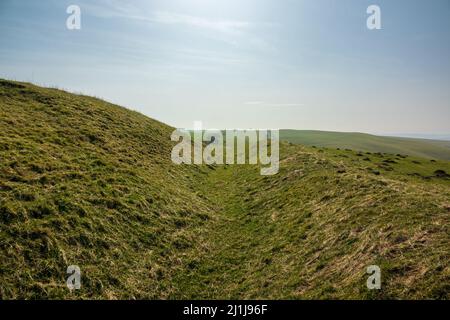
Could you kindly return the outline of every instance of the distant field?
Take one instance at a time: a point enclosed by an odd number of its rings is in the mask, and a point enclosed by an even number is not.
[[[426,139],[386,137],[360,133],[331,132],[323,131],[293,130],[281,130],[280,134],[281,139],[296,144],[301,144],[309,146],[314,146],[340,148],[362,151],[390,153],[393,154],[402,154],[426,158],[432,158],[444,160],[450,160],[450,141],[430,140]]]

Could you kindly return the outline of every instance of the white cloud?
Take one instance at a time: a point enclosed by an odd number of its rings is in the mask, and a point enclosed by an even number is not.
[[[262,101],[248,101],[243,103],[246,105],[261,105],[265,103]]]
[[[214,19],[173,12],[161,11],[148,11],[144,4],[138,5],[129,3],[125,5],[122,1],[112,0],[104,0],[96,4],[90,3],[89,2],[83,3],[82,7],[87,9],[88,12],[96,16],[105,17],[112,17],[129,19],[134,20],[146,21],[151,23],[170,24],[177,24],[216,31],[224,33],[233,34],[240,33],[243,29],[247,28],[251,25],[250,22],[234,20]]]
[[[243,103],[246,105],[248,105],[255,106],[255,105],[267,107],[303,107],[304,105],[305,104],[297,103],[270,103],[262,101],[248,101]]]
[[[150,9],[147,3],[138,1],[131,3],[126,3],[116,0],[104,0],[94,3],[82,0],[80,4],[83,10],[92,15],[104,18],[117,18],[145,22],[150,24],[171,25],[178,25],[196,29],[202,31],[205,37],[223,41],[233,46],[244,45],[263,51],[274,51],[274,49],[263,39],[252,34],[252,29],[262,26],[266,27],[272,25],[265,23],[255,23],[247,21],[228,19],[218,19],[210,17],[204,17],[175,12]]]
[[[194,27],[213,30],[225,33],[240,33],[244,29],[250,26],[250,23],[245,21],[223,20],[210,19],[194,16],[170,12],[154,12],[148,20],[152,22],[158,23],[169,24],[180,24]]]

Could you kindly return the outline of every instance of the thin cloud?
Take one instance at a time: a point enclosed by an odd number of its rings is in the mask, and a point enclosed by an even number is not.
[[[265,103],[262,101],[248,101],[243,103],[246,105],[261,105]]]
[[[243,103],[246,105],[248,105],[255,106],[255,105],[267,107],[303,107],[304,105],[305,104],[297,103],[269,103],[262,101],[248,101]]]
[[[217,19],[213,19],[185,14],[175,12],[161,11],[153,11],[149,12],[145,10],[145,6],[138,6],[134,4],[125,4],[121,1],[109,0],[105,0],[97,4],[89,3],[83,3],[83,8],[85,8],[93,15],[102,17],[121,18],[133,20],[146,21],[151,23],[168,24],[177,24],[192,27],[211,30],[229,34],[236,34],[240,33],[245,29],[251,26],[251,22],[245,21]]]
[[[304,105],[305,104],[297,103],[272,103],[274,104],[269,104],[266,106],[275,107],[303,107]]]
[[[80,2],[87,13],[97,17],[108,18],[116,18],[152,24],[167,25],[178,25],[203,31],[203,36],[215,39],[219,39],[231,45],[236,46],[244,45],[252,47],[262,51],[276,51],[273,47],[263,39],[252,35],[252,29],[263,26],[272,26],[272,24],[264,23],[255,23],[247,21],[227,19],[219,19],[208,17],[197,16],[176,12],[156,10],[149,10],[148,6],[143,2],[125,3],[115,0],[104,0],[95,3],[84,1]]]
[[[194,16],[170,12],[155,12],[148,20],[156,23],[171,24],[180,24],[193,27],[213,30],[225,33],[240,33],[243,29],[248,28],[251,24],[245,21],[225,20],[214,20],[201,17]]]

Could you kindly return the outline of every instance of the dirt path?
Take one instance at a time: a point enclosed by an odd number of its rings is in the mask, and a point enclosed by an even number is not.
[[[253,228],[246,216],[247,211],[243,197],[242,186],[235,182],[236,176],[240,174],[239,168],[230,166],[231,167],[219,167],[208,176],[209,185],[203,185],[205,194],[216,207],[216,219],[207,226],[204,231],[203,239],[208,239],[208,243],[195,250],[188,259],[186,271],[176,275],[175,280],[179,285],[179,291],[174,295],[178,298],[237,298],[241,297],[244,282],[255,271],[254,264],[259,258],[257,253],[253,249],[259,235],[257,233],[257,228]]]

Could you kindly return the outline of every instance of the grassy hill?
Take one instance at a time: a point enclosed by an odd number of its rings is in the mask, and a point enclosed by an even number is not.
[[[178,298],[358,298],[449,298],[450,190],[450,162],[411,157],[282,144],[280,172],[273,176],[260,176],[258,167],[247,165],[210,166],[175,166],[170,159],[172,128],[142,115],[97,99],[0,79],[0,298],[127,299]],[[366,266],[377,263],[382,269],[382,290],[370,291],[366,288]],[[65,284],[67,265],[77,264],[82,270],[82,288],[70,293]]]
[[[282,130],[280,133],[281,139],[292,143],[310,146],[350,149],[362,151],[390,153],[395,154],[404,154],[412,156],[435,159],[450,160],[450,141],[444,141],[427,139],[405,138],[378,136],[362,133],[330,132],[323,131],[293,130]]]
[[[196,191],[196,187],[203,179],[202,167],[176,167],[171,163],[170,152],[172,147],[169,139],[172,128],[132,111],[91,98],[14,82],[0,81],[0,88],[0,278],[3,284],[0,288],[0,298],[57,298],[84,297],[121,298],[125,297],[146,298],[166,297],[173,289],[171,275],[177,267],[177,259],[194,241],[196,230],[212,217],[209,205]],[[70,265],[79,265],[82,271],[84,289],[72,296],[65,285],[66,269]]]

